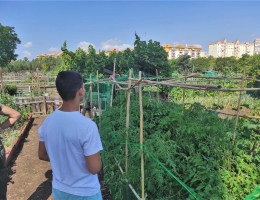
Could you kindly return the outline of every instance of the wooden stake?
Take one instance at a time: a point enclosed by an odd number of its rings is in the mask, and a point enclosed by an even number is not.
[[[157,102],[159,102],[159,87],[157,85]],[[158,77],[158,70],[156,68],[156,78],[157,76],[156,81],[159,82]]]
[[[183,92],[183,101],[182,104],[184,108],[185,97],[185,94],[186,90],[184,87]],[[187,79],[187,77],[186,79],[187,73],[185,76],[185,82]]]
[[[145,199],[144,192],[144,163],[143,146],[143,114],[142,97],[142,83],[140,83],[139,86],[139,96],[140,112],[140,143],[141,159],[141,183],[142,195],[142,199]],[[139,71],[139,79],[141,79],[141,71]]]
[[[125,169],[126,175],[127,177],[128,161],[128,142],[129,134],[128,136],[129,123],[129,119],[130,103],[131,92],[130,88],[127,92],[127,106],[126,121],[126,130],[127,128],[126,135],[126,139],[125,152],[126,156],[125,163]],[[131,80],[128,80],[128,88],[132,87],[131,86]],[[130,70],[129,73],[129,78],[131,78],[132,72],[132,70]]]
[[[2,68],[0,66],[0,71],[1,85],[1,89],[3,95],[4,93],[4,86],[2,72]]]
[[[91,119],[93,119],[93,110],[92,106],[93,108],[92,101],[92,86],[91,73],[90,75],[90,83],[91,81],[90,88],[90,102],[91,110],[90,108],[91,112],[91,116],[90,114]]]
[[[98,103],[99,117],[99,134],[101,131],[101,108],[100,101],[99,88],[99,84],[98,79],[99,81],[98,76],[99,75],[97,70],[97,85],[98,99]]]
[[[112,83],[111,96],[110,101],[110,105],[112,108],[113,96],[114,86]],[[113,74],[113,75],[115,79],[115,73],[116,61],[116,57],[114,60]]]
[[[235,129],[233,135],[233,146],[235,142],[236,132],[237,126],[239,115],[240,107],[242,96],[242,91],[240,91],[240,93],[238,103],[236,116],[235,125]],[[241,84],[241,88],[244,88],[244,81],[245,77],[246,67],[245,65],[244,68]]]
[[[90,90],[89,88],[87,96],[84,103],[84,107],[82,111],[82,115],[85,116],[86,112],[86,107],[88,102],[90,91]],[[89,117],[90,117],[90,116],[89,115]]]
[[[38,92],[38,96],[41,96],[40,91],[40,87],[39,74],[39,69],[38,68],[36,69],[37,73],[37,82]]]
[[[112,106],[113,96],[114,84],[112,82],[111,91],[110,104],[111,108]]]
[[[44,102],[44,113],[46,116],[47,112],[46,107],[47,109],[46,100],[46,95],[45,97],[46,91],[46,87],[44,87],[44,96],[43,94]]]
[[[32,90],[31,88],[32,93],[32,97],[34,97],[34,93],[35,89],[34,85],[34,81],[33,72],[31,76],[32,76]]]

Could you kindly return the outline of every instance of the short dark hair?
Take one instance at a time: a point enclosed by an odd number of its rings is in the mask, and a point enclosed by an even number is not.
[[[59,94],[64,101],[75,99],[76,93],[83,85],[83,81],[82,77],[78,72],[72,71],[62,71],[57,75],[56,82],[56,87]]]

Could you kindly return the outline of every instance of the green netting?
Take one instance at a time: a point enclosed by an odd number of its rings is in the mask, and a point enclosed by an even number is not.
[[[112,89],[113,88],[113,95],[112,99],[115,95],[115,91],[114,93],[115,88],[115,84],[114,83],[110,81],[110,76],[102,76],[97,79],[96,75],[91,77],[87,78],[85,82],[85,87],[86,93],[83,101],[82,102],[83,104],[86,100],[90,103],[91,96],[92,96],[92,108],[94,107],[98,108],[98,87],[97,80],[99,80],[99,90],[100,100],[101,110],[106,110],[106,108],[110,105]],[[116,75],[118,76],[115,78],[115,81],[123,82],[124,81],[128,81],[130,70],[128,72],[121,76]],[[144,77],[147,79],[155,79],[158,77],[142,72],[142,77]],[[132,74],[132,78],[139,78],[139,72],[132,69],[131,69],[133,73]],[[90,94],[89,89],[90,91],[90,85],[92,85],[92,94]],[[121,85],[121,87],[127,87],[127,85]],[[157,76],[160,77],[162,76]]]
[[[258,185],[253,191],[250,195],[249,195],[243,200],[259,200],[260,198],[260,185]]]

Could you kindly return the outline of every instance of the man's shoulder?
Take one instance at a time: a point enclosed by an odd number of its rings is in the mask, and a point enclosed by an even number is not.
[[[83,123],[88,126],[95,127],[96,125],[96,123],[88,118],[82,115],[80,117],[82,123]]]

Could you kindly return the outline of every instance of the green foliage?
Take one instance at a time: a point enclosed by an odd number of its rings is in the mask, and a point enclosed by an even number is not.
[[[18,55],[14,53],[14,52],[18,43],[19,45],[21,42],[17,36],[17,35],[14,30],[14,27],[4,26],[1,23],[0,25],[0,66],[4,67],[8,65],[11,61],[11,60],[15,60]]]
[[[224,58],[217,58],[216,61],[216,65],[214,66],[214,70],[217,71],[221,71],[225,76],[231,73],[232,72],[236,72],[237,70],[237,61],[235,57],[226,57]]]
[[[17,86],[15,85],[6,85],[4,88],[5,93],[9,93],[8,94],[13,96],[14,95],[16,94],[17,90]]]
[[[100,52],[97,54],[94,48],[90,44],[87,55],[83,50],[79,48],[75,53],[67,49],[67,45],[65,40],[62,49],[62,56],[64,63],[59,70],[73,70],[77,71],[81,73],[85,79],[91,75],[89,74],[95,75],[97,70],[102,73],[104,68],[108,69],[113,71],[114,63],[116,59],[116,73],[120,74],[124,74],[132,68],[137,71],[142,71],[149,74],[154,75],[156,74],[156,68],[159,72],[161,76],[170,76],[170,71],[169,64],[167,58],[167,54],[162,47],[159,42],[150,40],[149,39],[148,43],[145,41],[141,41],[139,36],[135,34],[136,38],[134,45],[134,50],[126,49],[125,51],[113,52],[106,56],[104,51]]]
[[[4,94],[0,93],[0,100],[1,104],[5,105],[21,113],[22,116],[19,121],[15,123],[15,126],[19,127],[19,126],[23,125],[24,122],[28,119],[29,113],[29,108],[26,110],[22,110],[18,105],[13,102],[13,97],[7,94]],[[0,114],[0,121],[3,122],[6,118],[6,116],[1,116]]]
[[[150,40],[149,39],[148,43],[145,41],[141,41],[140,37],[136,34],[135,35],[136,39],[134,43],[134,49],[132,53],[133,55],[135,65],[132,67],[135,69],[153,75],[157,74],[156,73],[156,68],[162,76],[168,76],[170,75],[169,64],[167,60],[167,54],[159,42]]]
[[[201,73],[205,71],[208,71],[210,67],[210,59],[206,58],[199,58],[195,59],[192,59],[191,62],[194,68],[193,71],[195,73]]]
[[[181,73],[188,74],[186,73],[191,73],[192,71],[192,66],[193,66],[190,60],[191,57],[188,55],[184,55],[180,57],[177,60],[176,67],[178,72]]]
[[[243,121],[239,121],[239,127],[237,132],[236,145],[232,147],[231,143],[234,127],[234,122],[227,119],[221,119],[215,114],[208,112],[205,107],[199,104],[187,104],[185,109],[174,103],[156,103],[143,96],[144,123],[144,141],[145,191],[150,199],[193,199],[190,194],[151,157],[151,154],[157,158],[161,163],[177,177],[204,199],[242,199],[250,193],[260,182],[259,153],[259,145],[255,145],[255,141],[259,143],[259,126],[245,126]],[[104,165],[104,177],[115,199],[122,199],[124,193],[123,186],[124,179],[119,170],[115,158],[124,169],[125,158],[126,110],[126,97],[122,93],[113,103],[113,107],[109,109],[102,114],[102,130],[101,134],[104,151],[102,156]],[[127,180],[131,183],[139,195],[140,193],[140,175],[139,114],[139,106],[138,97],[132,95],[131,99],[130,112],[129,145],[128,169]],[[253,155],[251,153],[254,145]]]

